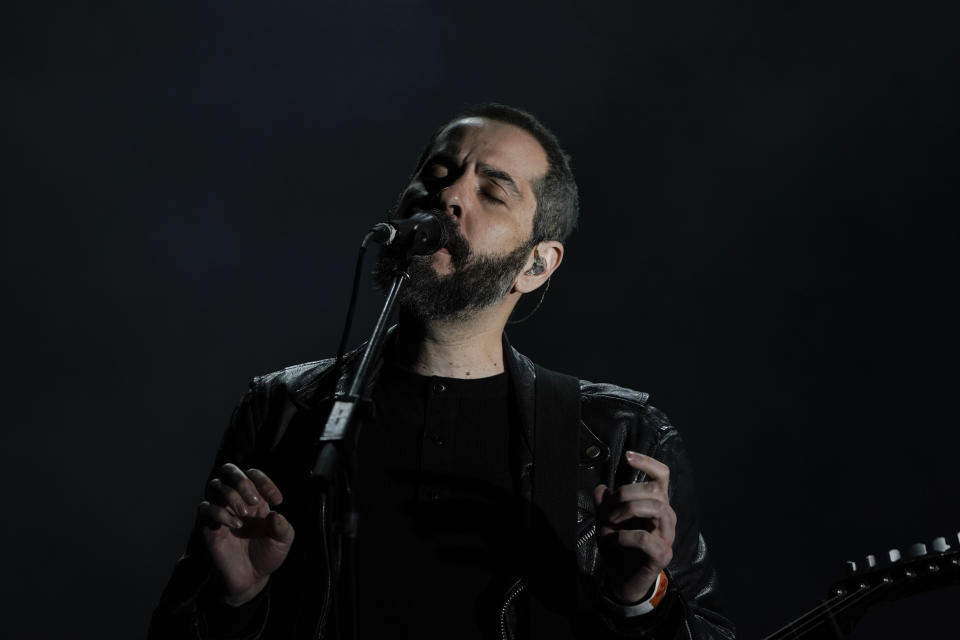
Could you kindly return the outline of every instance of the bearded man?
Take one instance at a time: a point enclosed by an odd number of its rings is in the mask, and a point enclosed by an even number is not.
[[[677,432],[643,393],[560,375],[537,366],[509,346],[503,330],[520,297],[544,287],[562,262],[565,241],[577,222],[577,191],[568,160],[554,136],[528,112],[489,103],[465,112],[435,132],[392,216],[439,209],[450,240],[442,250],[410,261],[386,246],[378,259],[376,278],[384,289],[399,268],[411,275],[399,298],[399,321],[384,347],[367,414],[351,455],[358,463],[344,490],[354,496],[359,516],[351,581],[344,579],[343,528],[330,519],[310,475],[325,417],[359,357],[348,355],[338,381],[333,359],[305,364],[257,378],[235,411],[214,466],[187,553],[181,558],[151,622],[151,638],[338,638],[349,634],[361,638],[734,638],[733,625],[715,611],[715,575],[697,522],[691,470]]]

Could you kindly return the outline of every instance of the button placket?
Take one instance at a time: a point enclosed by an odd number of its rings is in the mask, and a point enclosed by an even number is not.
[[[446,386],[441,380],[435,380],[430,383],[421,442],[421,472],[427,474],[434,474],[443,475],[448,471],[447,466],[448,451],[446,446],[445,429],[452,410],[449,403],[451,402]],[[441,498],[444,492],[442,487],[424,483],[421,487],[421,499],[435,501]]]

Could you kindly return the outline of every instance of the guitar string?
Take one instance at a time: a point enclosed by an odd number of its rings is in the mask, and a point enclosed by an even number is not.
[[[790,630],[796,625],[807,622],[805,619],[822,615],[822,610],[829,609],[831,605],[853,596],[855,594],[847,594],[843,595],[834,595],[797,618],[793,620],[783,627],[779,628],[770,635],[765,637],[763,640],[775,640],[777,634]]]
[[[805,615],[768,636],[763,640],[777,640],[778,638],[797,637],[808,634],[821,625],[826,623],[823,619],[807,621],[800,625],[794,627],[794,623],[798,622],[804,618],[815,615],[822,618],[823,614],[819,610],[827,610],[837,613],[841,613],[855,604],[860,600],[872,594],[883,587],[889,586],[885,583],[881,583],[847,596],[837,596],[832,600],[841,600],[841,606],[831,609],[829,605],[830,600],[812,610]]]
[[[830,610],[831,616],[834,612],[838,614],[855,605],[858,601],[871,595],[876,591],[886,586],[886,584],[882,583],[861,591],[858,591],[856,597],[851,596],[845,601],[844,605]],[[820,620],[810,621],[799,627],[797,637],[811,633],[821,625],[826,624],[826,620],[822,619]]]
[[[872,594],[885,586],[891,586],[887,583],[882,582],[869,588],[857,591],[850,594],[834,596],[826,600],[803,615],[767,636],[762,640],[775,640],[788,637],[792,634],[793,637],[798,637],[809,633],[820,625],[824,623],[822,610],[830,610],[831,604],[847,604],[832,609],[833,612],[840,613],[852,606],[862,599]],[[817,618],[821,620],[812,619],[796,625],[808,618]]]
[[[835,596],[826,600],[806,613],[764,638],[764,640],[774,640],[780,634],[794,633],[798,630],[806,634],[806,629],[821,625],[825,610],[841,612],[861,599],[869,595],[877,589],[885,585],[881,584],[849,594]],[[846,606],[835,607],[831,609],[831,605],[843,604],[849,602]],[[821,618],[821,620],[805,620],[808,618]]]
[[[778,635],[790,630],[798,623],[805,622],[805,618],[815,617],[822,614],[820,610],[827,609],[832,601],[843,600],[845,596],[837,595],[816,606],[799,617],[773,632],[773,633],[763,638],[763,640],[775,640],[780,636]]]
[[[848,600],[849,604],[831,609],[829,605],[829,600],[809,612],[804,616],[790,623],[768,636],[763,640],[777,640],[781,638],[798,638],[810,634],[821,625],[824,624],[825,610],[838,613],[842,612],[883,585],[876,585],[869,589],[845,596],[840,596],[834,599]],[[798,625],[800,619],[814,615],[814,619],[808,620]]]

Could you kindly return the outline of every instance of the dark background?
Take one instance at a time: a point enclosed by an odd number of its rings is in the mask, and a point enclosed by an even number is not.
[[[186,538],[204,478],[231,408],[253,375],[331,354],[339,336],[357,244],[367,228],[390,208],[430,131],[462,107],[490,98],[530,109],[554,129],[574,159],[582,196],[582,221],[541,312],[509,333],[521,350],[549,367],[649,391],[684,434],[697,469],[703,528],[718,562],[730,613],[745,639],[765,635],[820,601],[846,560],[960,530],[956,457],[958,168],[957,23],[952,12],[911,2],[754,3],[638,2],[531,5],[426,2],[115,4],[32,2],[6,8],[3,54],[5,176],[3,182],[4,465],[4,637],[139,637]],[[875,610],[860,628],[856,638],[957,637],[957,588]],[[365,284],[354,340],[369,330],[380,299]]]

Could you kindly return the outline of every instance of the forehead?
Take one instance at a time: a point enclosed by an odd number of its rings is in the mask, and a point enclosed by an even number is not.
[[[545,175],[548,165],[546,154],[543,148],[533,135],[517,126],[485,118],[473,117],[455,121],[446,126],[439,134],[430,153],[447,153],[456,156],[462,160],[481,162],[508,172],[513,176],[531,183]]]

